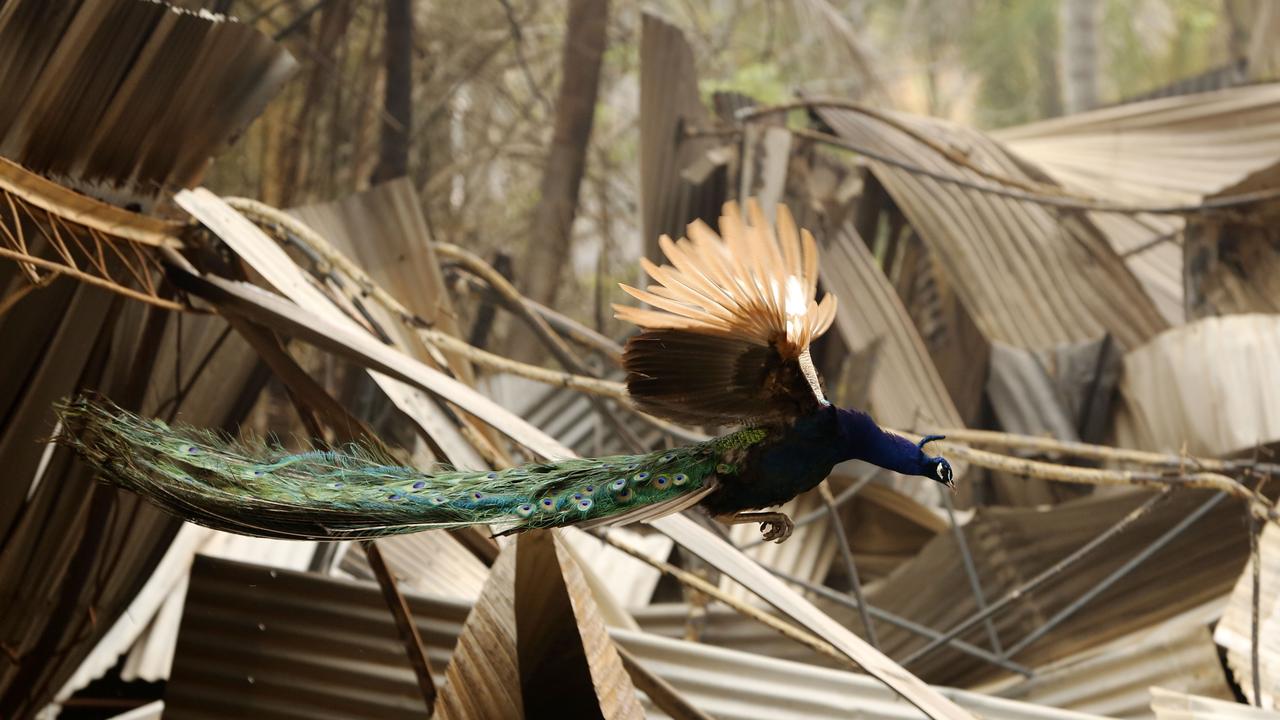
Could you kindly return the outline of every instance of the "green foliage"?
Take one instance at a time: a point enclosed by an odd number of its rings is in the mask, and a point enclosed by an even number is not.
[[[1204,72],[1227,61],[1220,41],[1226,31],[1220,0],[1162,0],[1158,2],[1136,3],[1124,0],[1107,0],[1103,26],[1103,44],[1107,51],[1107,61],[1103,66],[1104,87],[1115,100],[1147,92],[1157,88]]]
[[[993,127],[1015,125],[1041,118],[1057,110],[1059,87],[1057,80],[1058,25],[1057,4],[1043,0],[982,0],[976,6],[971,24],[961,31],[962,58],[978,77],[979,91],[975,119],[980,126]]]

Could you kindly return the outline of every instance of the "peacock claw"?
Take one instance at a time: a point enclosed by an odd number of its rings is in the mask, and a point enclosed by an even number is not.
[[[787,540],[792,534],[794,530],[794,523],[786,514],[778,513],[778,519],[773,519],[762,521],[760,526],[764,541],[768,542],[772,541],[779,544]]]
[[[779,512],[738,512],[732,514],[719,516],[717,519],[726,524],[759,523],[763,541],[781,543],[787,540],[792,534],[794,530],[794,523],[787,514]]]

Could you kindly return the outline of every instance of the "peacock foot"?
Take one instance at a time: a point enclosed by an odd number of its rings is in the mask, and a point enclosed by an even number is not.
[[[717,520],[726,524],[759,523],[763,540],[769,542],[782,543],[790,537],[794,530],[794,523],[787,514],[779,512],[739,512],[728,515],[717,516]]]

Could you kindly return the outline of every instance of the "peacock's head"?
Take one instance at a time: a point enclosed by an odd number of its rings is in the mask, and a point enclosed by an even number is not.
[[[925,454],[924,470],[921,474],[943,484],[948,487],[955,487],[952,468],[949,462],[941,456],[931,457]],[[929,435],[922,439],[917,446],[923,454],[925,444],[936,440],[946,439],[944,435]]]

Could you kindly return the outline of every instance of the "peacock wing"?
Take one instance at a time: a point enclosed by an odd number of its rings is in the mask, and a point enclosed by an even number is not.
[[[699,220],[688,227],[688,237],[674,242],[664,235],[659,244],[671,265],[660,266],[643,259],[643,267],[656,284],[642,290],[622,284],[624,290],[653,309],[615,305],[616,317],[638,324],[644,331],[627,342],[623,358],[629,393],[641,410],[682,423],[721,425],[782,420],[806,414],[825,403],[818,376],[809,357],[809,344],[829,329],[835,317],[836,299],[829,293],[817,302],[818,259],[816,242],[808,231],[799,230],[786,206],[778,207],[776,233],[755,201],[748,201],[745,219],[735,202],[725,204],[718,234]]]

